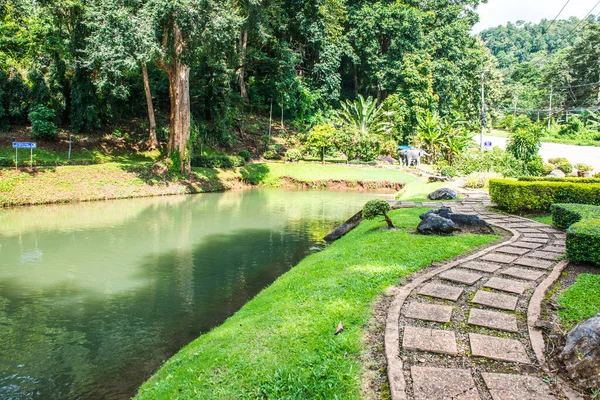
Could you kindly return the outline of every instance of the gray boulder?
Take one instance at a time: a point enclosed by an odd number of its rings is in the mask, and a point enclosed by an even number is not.
[[[556,169],[549,173],[548,176],[553,177],[564,177],[566,176],[564,172],[558,169]]]
[[[566,369],[570,377],[580,385],[594,389],[600,388],[600,313],[595,316],[581,323],[568,333],[565,346],[559,358],[565,363]]]
[[[450,214],[448,218],[450,219],[458,226],[463,230],[473,233],[488,234],[494,233],[492,227],[485,220],[481,219],[478,215],[464,214]]]
[[[450,209],[446,207],[442,207],[438,210],[432,210],[428,211],[420,216],[420,219],[423,220],[427,218],[432,214],[440,216],[448,219],[452,213]]]
[[[428,199],[433,200],[450,200],[458,198],[458,194],[454,191],[450,189],[446,188],[442,188],[433,192],[428,195]]]
[[[425,235],[436,235],[442,234],[446,235],[451,234],[455,231],[459,229],[455,223],[451,220],[440,216],[436,214],[429,214],[428,217],[421,221],[417,228],[418,233]]]

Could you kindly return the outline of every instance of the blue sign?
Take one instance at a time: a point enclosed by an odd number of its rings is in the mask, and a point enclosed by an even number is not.
[[[34,142],[12,142],[13,148],[20,148],[33,149],[37,148],[37,144]]]
[[[492,148],[490,147],[492,147],[492,143],[491,141],[488,141],[484,142],[484,147]]]

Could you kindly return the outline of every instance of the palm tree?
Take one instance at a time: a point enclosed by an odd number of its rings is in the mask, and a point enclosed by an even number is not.
[[[375,134],[387,134],[393,127],[391,120],[394,112],[388,111],[384,111],[381,107],[377,105],[377,101],[369,96],[366,100],[362,95],[358,95],[357,100],[353,101],[347,100],[341,103],[341,109],[337,111],[337,118],[342,125],[351,127],[357,129],[362,135]]]

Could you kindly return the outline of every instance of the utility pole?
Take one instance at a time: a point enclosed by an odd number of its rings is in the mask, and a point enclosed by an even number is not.
[[[484,137],[486,125],[486,117],[485,94],[485,70],[482,70],[481,77],[481,112],[480,116],[481,126],[480,145],[480,149],[483,153],[484,147]]]
[[[551,86],[551,88],[549,100],[549,104],[548,123],[548,129],[550,128],[552,115],[552,109],[553,91],[553,86]]]

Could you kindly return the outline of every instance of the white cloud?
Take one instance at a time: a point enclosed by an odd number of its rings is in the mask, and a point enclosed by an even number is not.
[[[480,22],[474,27],[473,32],[477,33],[487,28],[521,20],[528,22],[538,22],[545,18],[550,20],[554,18],[565,4],[567,0],[489,0],[487,4],[482,4],[477,8],[480,16]],[[561,15],[559,19],[565,19],[572,16],[583,18],[592,8],[597,2],[597,0],[571,0]],[[593,14],[600,14],[600,5],[595,10]]]

